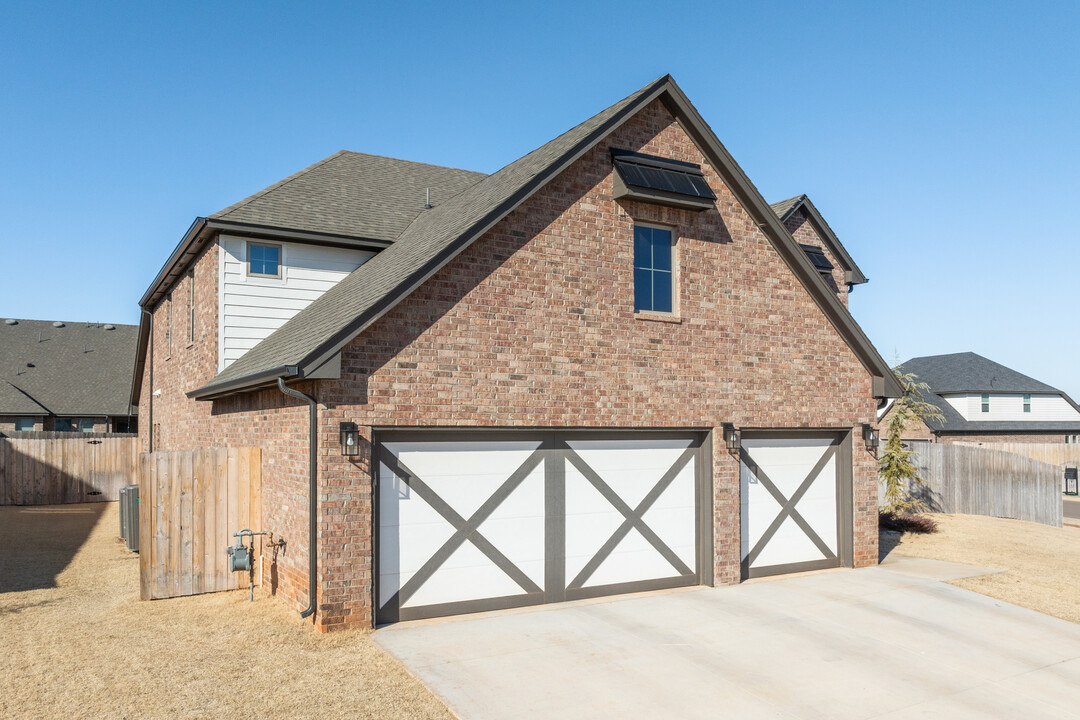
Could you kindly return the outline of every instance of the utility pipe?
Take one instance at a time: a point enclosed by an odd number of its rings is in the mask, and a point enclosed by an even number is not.
[[[286,394],[305,401],[309,404],[310,411],[309,448],[309,603],[307,608],[300,613],[301,618],[307,618],[315,612],[316,606],[317,580],[317,423],[317,402],[314,398],[294,389],[287,387],[283,377],[278,377],[277,382],[279,389]]]

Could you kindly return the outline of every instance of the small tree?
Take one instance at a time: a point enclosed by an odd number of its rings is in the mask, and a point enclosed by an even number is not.
[[[923,391],[930,391],[927,383],[919,382],[916,375],[904,372],[902,366],[894,368],[894,373],[903,390],[903,395],[894,401],[887,427],[886,443],[879,461],[879,477],[885,488],[884,508],[886,512],[896,513],[915,512],[926,508],[924,502],[912,495],[912,490],[925,484],[912,460],[914,453],[903,446],[901,435],[908,423],[916,419],[928,424],[932,420],[943,426],[944,416],[936,406],[923,400]]]

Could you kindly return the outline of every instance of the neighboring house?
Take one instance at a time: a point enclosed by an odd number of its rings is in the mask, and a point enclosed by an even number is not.
[[[927,383],[931,389],[924,399],[938,408],[944,417],[944,423],[911,423],[905,430],[903,439],[945,442],[993,442],[1076,443],[1080,440],[1080,407],[1065,393],[1060,390],[972,352],[913,358],[901,364],[902,371],[917,375],[917,381]],[[881,423],[887,422],[889,416],[887,411]]]
[[[865,279],[805,197],[779,219],[670,77],[665,76],[491,175],[342,151],[192,226],[145,293],[134,394],[144,418],[140,432],[147,446],[163,450],[252,445],[262,447],[262,527],[287,541],[289,552],[277,557],[275,592],[303,608],[316,584],[316,626],[325,629],[682,585],[734,583],[745,577],[877,562],[877,471],[863,437],[884,399],[902,392],[892,373],[846,309],[847,290]],[[309,445],[317,443],[315,540],[308,529]],[[309,437],[309,405],[282,391],[287,387],[313,396],[318,414],[315,438]],[[309,551],[317,554],[318,574],[309,577]]]
[[[0,433],[24,431],[135,432],[137,406],[129,402],[132,386],[132,368],[137,347],[137,326],[14,319],[0,321]]]

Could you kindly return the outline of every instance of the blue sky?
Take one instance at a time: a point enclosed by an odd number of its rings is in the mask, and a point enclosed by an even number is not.
[[[666,72],[670,71],[767,200],[808,193],[871,280],[852,295],[852,312],[887,360],[971,349],[1080,397],[1080,235],[1073,215],[1080,195],[1080,88],[1080,3],[845,2],[673,3],[386,3],[8,3],[0,9],[0,316],[136,323],[138,299],[195,216],[207,215],[341,148],[491,172]]]

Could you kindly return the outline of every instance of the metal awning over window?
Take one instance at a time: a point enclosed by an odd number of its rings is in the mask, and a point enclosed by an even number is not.
[[[717,197],[706,181],[700,166],[622,150],[611,149],[615,171],[615,198],[625,198],[695,210],[703,210],[712,206]]]
[[[834,265],[830,262],[824,254],[823,250],[813,245],[799,244],[810,261],[819,272],[830,273],[834,269]]]

